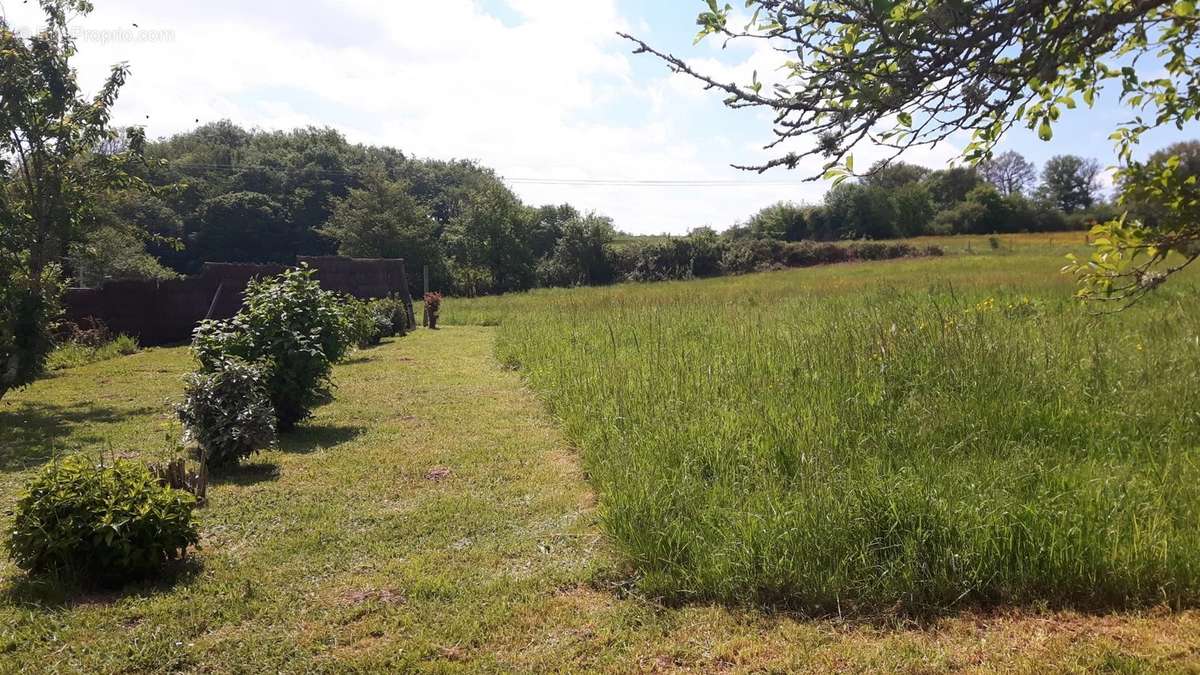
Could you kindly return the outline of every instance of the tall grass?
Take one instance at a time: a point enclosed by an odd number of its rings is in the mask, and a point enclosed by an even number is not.
[[[598,490],[604,527],[638,574],[644,591],[662,596],[790,605],[817,611],[944,608],[966,603],[1045,602],[1100,607],[1155,602],[1191,603],[1200,598],[1200,331],[1195,282],[1185,279],[1149,302],[1116,316],[1098,317],[1071,300],[1069,282],[1056,275],[1057,255],[1026,254],[858,265],[700,282],[554,292],[446,304],[449,322],[500,323],[499,357],[523,370],[583,450],[584,463]]]
[[[56,371],[74,368],[110,359],[133,354],[140,351],[141,347],[137,339],[120,333],[115,338],[98,345],[91,345],[74,341],[67,341],[57,345],[47,358],[47,371]]]

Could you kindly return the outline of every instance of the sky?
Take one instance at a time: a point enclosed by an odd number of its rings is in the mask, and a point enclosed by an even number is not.
[[[777,170],[762,176],[733,169],[731,163],[754,164],[773,156],[761,147],[774,138],[765,112],[726,109],[718,95],[669,70],[650,55],[635,55],[617,31],[629,32],[726,80],[745,82],[755,69],[767,81],[781,59],[760,46],[708,40],[692,45],[703,0],[312,0],[208,0],[204,2],[165,2],[161,0],[93,0],[97,10],[72,22],[80,50],[76,60],[82,86],[94,91],[115,62],[128,62],[132,73],[113,116],[116,125],[144,125],[150,138],[164,137],[225,118],[246,127],[273,130],[308,126],[335,127],[351,141],[396,147],[412,157],[474,159],[498,171],[528,204],[568,203],[609,216],[621,231],[636,233],[684,233],[700,225],[723,229],[778,201],[817,202],[830,184],[804,181],[814,170]],[[1102,96],[1094,107],[1065,114],[1050,144],[1023,128],[1008,134],[999,150],[1015,149],[1039,165],[1054,154],[1080,154],[1112,165],[1115,156],[1108,134],[1130,114]],[[903,160],[942,169],[955,159],[966,139],[951,139],[952,143],[907,154]],[[42,22],[33,1],[0,0],[0,9],[11,25],[28,30]],[[702,187],[554,183],[555,181],[721,181],[723,185]],[[1143,141],[1144,155],[1175,140],[1200,136],[1198,129],[1156,131]],[[866,166],[881,153],[868,147],[855,152],[856,166]]]

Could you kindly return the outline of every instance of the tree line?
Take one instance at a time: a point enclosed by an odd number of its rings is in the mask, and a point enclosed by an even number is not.
[[[83,284],[119,277],[163,277],[197,272],[204,262],[289,263],[298,255],[340,254],[359,257],[403,257],[408,261],[414,287],[419,287],[421,269],[428,265],[434,289],[465,295],[500,293],[538,287],[604,283],[638,276],[629,255],[609,249],[617,233],[611,219],[564,204],[532,206],[523,203],[493,170],[470,161],[419,159],[392,148],[349,143],[337,130],[312,128],[283,131],[248,130],[226,120],[144,145],[145,162],[134,168],[139,185],[105,192],[98,207],[100,225],[65,249],[68,265]],[[1099,163],[1070,155],[1051,158],[1040,174],[1018,153],[1009,152],[976,168],[929,169],[905,163],[879,164],[862,179],[838,184],[819,205],[774,204],[721,234],[728,239],[818,240],[887,239],[930,234],[972,234],[1073,229],[1111,216],[1102,198]],[[109,150],[122,150],[119,140]]]
[[[841,182],[830,190],[819,205],[805,205],[783,202],[769,206],[727,232],[734,238],[772,238],[784,240],[887,239],[929,235],[984,234],[1081,229],[1113,218],[1116,210],[1104,200],[1101,165],[1096,160],[1063,154],[1049,159],[1041,171],[1016,151],[1008,151],[976,166],[934,170],[903,162],[877,163],[861,178]]]

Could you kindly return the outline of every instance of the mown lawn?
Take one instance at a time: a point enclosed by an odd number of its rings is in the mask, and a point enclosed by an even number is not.
[[[452,326],[437,332],[424,331],[359,354],[336,370],[337,399],[280,447],[218,481],[200,518],[204,541],[191,566],[166,583],[108,593],[71,590],[25,576],[6,561],[0,562],[0,672],[188,672],[605,671],[982,671],[1112,670],[1118,672],[1183,671],[1200,668],[1200,612],[1162,607],[1093,613],[1020,606],[947,612],[917,623],[896,614],[812,619],[791,613],[700,601],[667,607],[639,595],[639,579],[606,532],[579,455],[518,374],[495,360],[497,328]],[[164,412],[190,365],[186,349],[159,349],[60,372],[0,402],[0,504],[13,504],[21,484],[55,449],[152,457],[171,446],[179,432]],[[782,286],[829,272],[806,270],[756,277]],[[0,528],[10,523],[6,507],[0,507]]]

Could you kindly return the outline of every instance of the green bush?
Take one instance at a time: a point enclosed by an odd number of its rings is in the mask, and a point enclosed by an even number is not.
[[[51,328],[60,311],[61,284],[57,268],[48,268],[39,283],[33,283],[29,276],[19,271],[20,267],[11,252],[0,251],[0,398],[9,390],[25,386],[44,373],[47,359],[53,348]]]
[[[167,561],[183,558],[189,546],[198,543],[198,532],[193,519],[194,497],[188,493],[161,486],[141,464],[119,460],[110,466],[97,465],[85,457],[78,455],[50,463],[28,483],[18,503],[8,546],[11,557],[18,567],[31,572],[76,575],[83,581],[107,585],[154,576]]]
[[[217,368],[209,372],[200,372],[188,376],[185,383],[185,401],[175,409],[185,427],[188,440],[197,443],[207,464],[215,467],[231,465],[275,443],[276,417],[259,368],[242,360],[231,358],[219,363]]]
[[[344,301],[342,309],[348,326],[350,341],[359,348],[363,349],[380,344],[384,338],[393,335],[393,313],[391,308],[380,301],[366,301],[347,296]]]
[[[373,300],[372,303],[380,314],[388,318],[390,325],[390,336],[403,336],[407,334],[410,327],[408,306],[403,299],[394,296]]]
[[[267,391],[275,410],[279,431],[288,431],[310,416],[314,407],[329,398],[331,366],[344,357],[349,347],[350,331],[337,296],[321,289],[309,267],[303,265],[273,278],[253,280],[247,287],[243,309],[230,320],[204,322],[195,331],[193,351],[205,370],[211,372],[217,370],[228,357],[236,357],[259,365],[265,379]]]

